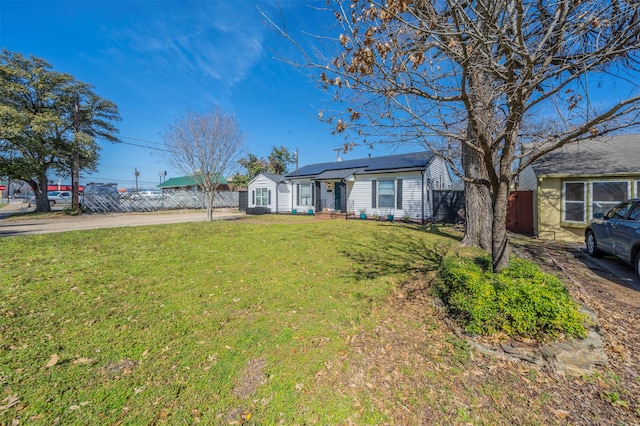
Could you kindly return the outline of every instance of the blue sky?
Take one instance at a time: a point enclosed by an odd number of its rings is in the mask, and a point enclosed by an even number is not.
[[[117,103],[122,119],[118,126],[123,144],[103,142],[99,170],[92,175],[81,174],[81,184],[90,181],[117,182],[119,187],[134,187],[136,168],[139,172],[139,187],[153,187],[160,182],[160,172],[167,170],[167,178],[179,176],[180,172],[170,168],[163,151],[163,136],[168,126],[187,110],[205,111],[215,104],[236,116],[246,134],[246,151],[265,158],[274,146],[284,145],[292,151],[299,150],[299,165],[336,160],[336,149],[342,145],[343,137],[331,135],[329,126],[317,119],[317,112],[327,99],[314,82],[290,65],[275,59],[277,55],[295,57],[293,46],[264,25],[258,6],[271,16],[278,16],[274,1],[225,0],[221,1],[92,0],[59,1],[1,0],[0,5],[0,46],[13,51],[46,59],[56,71],[67,72],[79,80],[93,85],[96,94]],[[325,4],[324,0],[282,0],[281,4],[288,31],[311,43],[312,39],[300,34],[326,32],[333,23],[331,14],[317,9]],[[369,150],[361,148],[342,156],[346,159],[368,156]],[[374,151],[371,155],[383,155],[385,151]]]

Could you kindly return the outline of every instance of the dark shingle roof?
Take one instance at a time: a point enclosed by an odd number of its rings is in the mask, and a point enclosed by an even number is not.
[[[629,174],[640,174],[640,134],[597,138],[566,145],[560,149],[543,156],[532,164],[536,176],[551,176],[555,175],[570,176],[599,176]]]
[[[362,168],[349,168],[347,169],[331,170],[327,170],[315,176],[315,179],[320,180],[324,180],[343,179],[347,177],[363,170]]]
[[[324,179],[328,179],[331,175],[326,172],[335,171],[335,175],[344,177],[354,173],[369,173],[382,172],[394,170],[417,170],[426,168],[434,156],[434,153],[425,151],[416,153],[400,154],[378,157],[373,157],[327,163],[312,164],[304,166],[286,175],[287,178],[306,177],[311,177],[315,178],[322,174]],[[346,175],[337,171],[345,171]]]
[[[280,183],[286,180],[285,176],[281,175],[265,173],[263,173],[264,176],[268,178],[277,183]]]

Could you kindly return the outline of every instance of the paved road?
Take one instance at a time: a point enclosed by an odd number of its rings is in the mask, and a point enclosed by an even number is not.
[[[0,237],[35,234],[40,234],[79,230],[132,226],[140,226],[161,224],[206,221],[206,212],[202,211],[193,212],[189,211],[172,212],[140,213],[85,214],[77,216],[66,216],[58,218],[11,218],[11,214],[27,210],[27,206],[20,203],[12,203],[0,210]],[[230,210],[214,213],[214,220],[225,220],[243,217],[244,213]]]

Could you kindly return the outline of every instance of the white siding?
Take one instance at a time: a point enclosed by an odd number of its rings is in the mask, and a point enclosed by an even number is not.
[[[535,191],[537,187],[537,182],[535,174],[531,166],[528,166],[519,174],[516,189],[519,190],[530,190]]]
[[[294,180],[291,184],[291,191],[290,198],[291,196],[292,209],[296,209],[300,213],[305,212],[309,209],[315,210],[314,204],[316,197],[315,193],[316,189],[315,187],[315,183],[309,179],[301,179],[299,180]],[[312,190],[310,205],[298,205],[298,191],[299,185],[305,185],[307,184],[311,184]]]
[[[335,182],[331,182],[331,192],[329,192],[327,182],[321,182],[320,187],[320,192],[321,206],[318,206],[320,210],[327,208],[328,209],[336,209],[335,204]]]
[[[435,157],[428,167],[426,171],[425,177],[429,180],[431,190],[448,190],[452,188],[452,182],[450,174],[446,164],[440,157]]]
[[[270,193],[270,201],[267,207],[270,208],[272,213],[290,211],[291,199],[291,190],[289,182],[284,182],[277,184],[271,179],[261,174],[260,174],[251,181],[248,186],[248,207],[252,208],[256,207],[255,190],[259,188],[267,188]]]
[[[277,212],[281,213],[284,212],[289,212],[291,209],[291,185],[287,182],[283,182],[277,185]],[[276,200],[272,200],[275,204]]]
[[[376,215],[385,216],[392,213],[396,218],[401,218],[407,215],[415,219],[422,219],[422,176],[420,172],[409,172],[407,173],[394,173],[363,175],[357,175],[349,194],[348,206],[353,206],[353,211],[357,213],[363,210],[369,215]],[[395,200],[396,208],[391,208],[379,207],[377,201],[375,209],[372,206],[372,181],[389,180],[392,179],[395,181]],[[397,208],[397,191],[398,179],[402,179],[402,204],[401,208]]]

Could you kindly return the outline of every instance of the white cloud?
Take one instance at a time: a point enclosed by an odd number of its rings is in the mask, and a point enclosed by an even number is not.
[[[112,30],[112,39],[120,52],[119,56],[127,56],[139,66],[152,67],[170,74],[182,74],[184,78],[212,80],[228,88],[243,80],[260,58],[263,52],[263,37],[266,30],[260,21],[254,3],[250,2],[230,2],[226,1],[204,2],[197,1],[193,2],[149,2],[137,3],[136,18],[128,26]],[[112,46],[110,56],[114,54]]]

